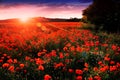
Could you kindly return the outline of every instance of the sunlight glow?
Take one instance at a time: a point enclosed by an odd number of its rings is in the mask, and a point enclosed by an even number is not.
[[[41,23],[37,23],[37,25],[40,29],[41,28],[42,31],[47,31],[47,30],[46,26],[42,25]]]
[[[23,17],[19,18],[21,22],[26,22],[30,19],[27,17]]]

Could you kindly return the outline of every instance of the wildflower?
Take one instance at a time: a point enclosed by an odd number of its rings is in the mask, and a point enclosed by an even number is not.
[[[37,65],[40,64],[44,64],[44,60],[43,60],[39,58],[35,59]]]
[[[96,52],[99,48],[97,47],[95,48]]]
[[[104,65],[105,70],[108,70],[109,68],[110,67],[106,65],[105,67]]]
[[[100,43],[98,42],[100,41],[97,41],[95,43],[97,47]]]
[[[69,55],[69,53],[66,53],[65,56],[68,57]]]
[[[104,68],[100,68],[100,71],[103,72],[106,70]]]
[[[102,61],[99,61],[98,63],[99,65],[103,64]]]
[[[57,55],[56,56],[56,51],[54,50],[52,50],[51,54],[50,52],[51,56],[56,57]]]
[[[92,40],[90,43],[91,46],[94,46],[94,42]]]
[[[69,73],[73,73],[74,72],[73,69],[69,69],[69,71],[68,69]]]
[[[117,63],[117,67],[119,68],[120,67],[120,63],[118,61]]]
[[[2,61],[5,57],[1,57]]]
[[[91,77],[89,77],[88,80],[93,80],[93,78]]]
[[[111,46],[112,50],[116,50],[117,48],[117,46],[113,45],[112,44],[112,48]]]
[[[76,80],[82,80],[82,76],[78,76],[77,75]]]
[[[47,73],[44,77],[44,80],[50,80],[52,77],[49,75]]]
[[[30,59],[30,62],[34,62],[34,59]]]
[[[7,55],[8,54],[4,53],[3,56],[6,57]]]
[[[19,68],[24,68],[25,65],[23,64],[18,65],[21,67]]]
[[[98,71],[98,68],[96,67],[93,68],[94,71]]]
[[[110,71],[114,71],[118,69],[117,68],[116,66],[110,66]]]
[[[0,63],[4,61],[2,60],[0,60]]]
[[[106,44],[104,44],[101,46],[107,47],[109,45],[105,43]]]
[[[7,62],[11,64],[12,62],[13,64],[13,60],[11,59],[7,60]]]
[[[70,47],[71,45],[71,43],[66,44],[67,47]]]
[[[84,71],[88,71],[88,68],[84,68]]]
[[[60,59],[64,58],[63,53],[62,52],[58,53],[60,54],[59,57]]]
[[[19,71],[22,70],[18,67],[17,66],[15,70],[17,71]]]
[[[66,63],[70,63],[70,59],[66,59],[65,61]]]
[[[109,57],[110,53],[109,55],[108,53],[104,56]]]
[[[63,67],[65,65],[61,62],[59,63],[54,65],[55,68]]]
[[[70,49],[71,51],[75,51],[75,46],[71,46]]]
[[[38,52],[37,56],[38,55],[39,58],[42,54],[42,52]]]
[[[27,70],[22,71],[24,72],[25,75],[27,72]]]
[[[90,43],[86,41],[85,44],[86,46],[90,46]]]
[[[14,72],[14,66],[10,66],[8,69],[9,71]]]
[[[31,57],[27,56],[26,55],[25,60],[30,60],[30,58]]]
[[[105,62],[106,61],[110,61],[110,58],[108,57],[104,57]]]
[[[100,76],[94,76],[94,79],[97,80],[102,80]]]
[[[39,57],[45,53],[46,52],[38,52],[38,54],[37,54]]]
[[[66,51],[69,49],[66,47],[64,47],[63,50]]]
[[[76,69],[75,73],[76,71],[76,74],[81,75],[83,74],[83,71],[79,69]]]
[[[116,64],[115,63],[114,61],[110,61],[111,66],[112,64]]]
[[[39,70],[43,71],[44,69],[45,68],[41,65],[39,65],[38,70]]]
[[[17,59],[15,59],[14,58],[13,63],[17,63]]]
[[[1,66],[4,68],[6,68],[10,66],[10,64],[9,63],[5,63]]]
[[[43,49],[43,52],[47,52],[47,50],[45,49]]]
[[[82,50],[80,46],[77,46],[76,49],[77,52],[82,52]]]
[[[84,66],[87,67],[89,66],[88,63],[85,63]]]

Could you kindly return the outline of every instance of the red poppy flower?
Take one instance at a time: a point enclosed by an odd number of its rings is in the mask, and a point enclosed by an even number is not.
[[[102,80],[100,76],[94,76],[94,79],[97,80]]]
[[[1,66],[4,68],[9,67],[11,65],[9,63],[5,63]]]
[[[14,72],[14,66],[10,66],[8,69],[9,71]]]
[[[49,75],[47,73],[44,77],[44,80],[50,80],[52,77]]]
[[[18,65],[21,67],[19,68],[24,68],[25,65],[23,64]]]
[[[73,73],[75,71],[72,69],[67,70],[70,72],[68,73]]]
[[[76,74],[81,75],[83,74],[83,71],[79,69],[76,69],[75,73],[76,71]]]
[[[93,80],[93,78],[91,77],[89,77],[88,80]]]
[[[78,76],[77,75],[76,80],[82,80],[82,76]]]
[[[39,70],[43,71],[44,69],[45,68],[41,65],[39,65],[38,70]]]

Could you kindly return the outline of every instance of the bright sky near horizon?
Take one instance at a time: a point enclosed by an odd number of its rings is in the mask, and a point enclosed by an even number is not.
[[[4,0],[0,3],[0,20],[6,19],[26,17],[40,17],[55,18],[68,18],[72,17],[81,18],[82,16],[82,10],[83,10],[91,4],[93,2],[90,0],[51,0],[53,1],[47,0],[41,0],[43,1],[35,0],[37,1],[33,0],[8,0],[4,1]]]

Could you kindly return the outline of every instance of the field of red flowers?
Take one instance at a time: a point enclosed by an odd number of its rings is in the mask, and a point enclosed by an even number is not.
[[[92,32],[88,30],[83,30],[77,29],[79,23],[58,23],[52,22],[54,23],[38,23],[37,26],[19,25],[20,26],[14,25],[0,25],[0,80],[120,80],[120,44],[116,43],[113,39],[108,37],[105,33],[101,33],[102,35],[95,34]],[[70,27],[68,28],[65,27]]]

